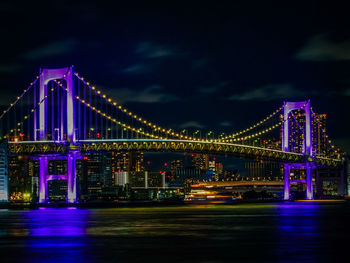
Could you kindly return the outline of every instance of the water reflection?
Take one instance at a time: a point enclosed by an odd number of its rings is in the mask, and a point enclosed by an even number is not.
[[[43,209],[23,211],[0,211],[0,250],[1,262],[61,262],[149,262],[272,262],[320,262],[331,261],[335,250],[339,256],[344,250],[341,246],[346,236],[350,235],[347,225],[350,218],[349,207],[323,205],[310,203],[281,203],[277,204],[245,204],[214,206],[190,206],[112,209]]]
[[[86,225],[88,220],[89,212],[88,210],[61,208],[63,209],[55,209],[45,208],[43,209],[27,211],[22,213],[24,221],[23,227],[28,230],[28,234],[31,238],[25,240],[25,252],[28,256],[29,262],[50,262],[54,263],[71,262],[81,263],[89,262],[93,262],[89,248],[91,245],[91,240],[86,237]]]
[[[277,206],[278,215],[276,219],[277,228],[276,243],[277,244],[275,248],[277,254],[280,258],[280,262],[321,262],[320,251],[322,248],[322,241],[320,238],[321,234],[320,227],[320,221],[321,209],[320,204],[304,203],[284,203]]]

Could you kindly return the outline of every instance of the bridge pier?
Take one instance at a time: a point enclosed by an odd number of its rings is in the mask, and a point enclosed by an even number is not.
[[[75,203],[77,202],[76,183],[76,166],[77,156],[77,152],[71,152],[73,153],[69,153],[67,157],[67,182],[67,199],[68,203]]]
[[[307,157],[313,156],[312,143],[313,137],[311,127],[311,111],[310,100],[306,101],[296,102],[285,102],[284,105],[283,121],[282,128],[282,151],[286,152],[290,152],[290,136],[294,136],[290,131],[289,117],[293,110],[303,110],[305,115],[305,125],[303,129],[303,146],[302,153]],[[293,164],[284,164],[284,200],[290,200],[290,172],[291,166],[296,167],[299,169],[306,169],[306,199],[310,200],[314,199],[313,192],[313,188],[312,173],[313,163],[306,161],[306,163]]]
[[[289,200],[290,198],[290,164],[284,164],[284,200]]]
[[[38,157],[39,163],[39,203],[43,204],[48,201],[48,181],[56,179],[63,179],[67,180],[67,203],[75,203],[77,202],[76,169],[76,163],[79,156],[78,152],[74,151],[73,152],[69,152],[67,156],[61,156],[57,155],[51,156],[47,156],[43,155]],[[48,170],[48,160],[63,160],[67,159],[67,175],[49,175]]]
[[[48,176],[48,160],[46,156],[40,156],[39,159],[39,203],[46,203],[48,195],[47,174]]]
[[[306,196],[307,200],[312,200],[314,199],[313,192],[313,183],[312,178],[313,180],[312,169],[313,168],[311,164],[312,163],[307,162],[306,165]]]
[[[284,200],[290,200],[290,187],[291,183],[302,182],[302,183],[306,183],[306,199],[308,200],[312,200],[314,199],[313,188],[313,172],[312,174],[313,164],[308,162],[304,164],[284,164]],[[291,168],[294,168],[301,169],[305,168],[306,172],[306,180],[302,179],[303,180],[291,180],[290,177],[290,172]]]

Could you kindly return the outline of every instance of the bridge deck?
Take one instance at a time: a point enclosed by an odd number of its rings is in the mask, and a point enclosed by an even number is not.
[[[316,157],[311,159],[300,153],[286,152],[280,150],[237,144],[220,142],[170,139],[163,140],[155,139],[92,139],[88,140],[78,140],[74,145],[67,142],[51,141],[31,141],[9,142],[8,148],[9,154],[38,154],[59,153],[63,154],[69,151],[76,150],[82,153],[99,152],[126,151],[181,152],[203,153],[232,156],[241,158],[270,160],[279,162],[300,163],[307,161],[312,161],[318,164],[328,166],[337,166],[341,164],[341,160],[322,157]]]

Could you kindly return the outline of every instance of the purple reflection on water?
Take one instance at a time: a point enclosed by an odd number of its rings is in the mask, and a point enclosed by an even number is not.
[[[277,205],[276,231],[277,229],[276,238],[278,240],[277,245],[275,248],[277,254],[284,259],[279,262],[320,262],[321,259],[318,252],[322,246],[320,238],[321,235],[319,217],[322,211],[322,207],[320,204],[310,203],[301,203],[293,202],[291,203],[284,203]]]
[[[88,210],[65,208],[58,209],[56,208],[45,208],[43,209],[27,211],[25,214],[27,221],[29,229],[29,235],[33,236],[84,236],[86,228],[86,222],[89,212]]]
[[[39,208],[41,209],[27,211],[23,212],[24,226],[28,230],[28,234],[31,238],[27,238],[25,245],[25,253],[28,254],[28,259],[32,262],[61,262],[73,262],[78,263],[89,262],[93,262],[93,255],[91,255],[91,246],[93,246],[93,242],[86,236],[86,231],[90,210],[65,208]]]

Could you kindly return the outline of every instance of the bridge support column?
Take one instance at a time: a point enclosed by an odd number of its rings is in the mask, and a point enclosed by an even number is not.
[[[165,179],[165,173],[162,173],[162,188],[165,189],[166,188]]]
[[[314,199],[313,192],[313,186],[312,165],[310,163],[306,163],[306,196],[307,200],[312,200]]]
[[[284,164],[284,200],[289,200],[290,198],[290,167],[291,169],[290,164]]]
[[[77,201],[76,182],[76,168],[77,154],[76,152],[72,152],[68,154],[67,159],[67,181],[68,179],[67,186],[67,199],[68,203],[76,203]]]
[[[145,186],[144,184],[145,189],[148,189],[148,171],[145,171],[145,176],[144,178],[145,182]]]
[[[44,203],[47,201],[48,193],[48,187],[46,178],[48,174],[48,161],[47,157],[43,156],[40,156],[39,159],[39,203]]]

